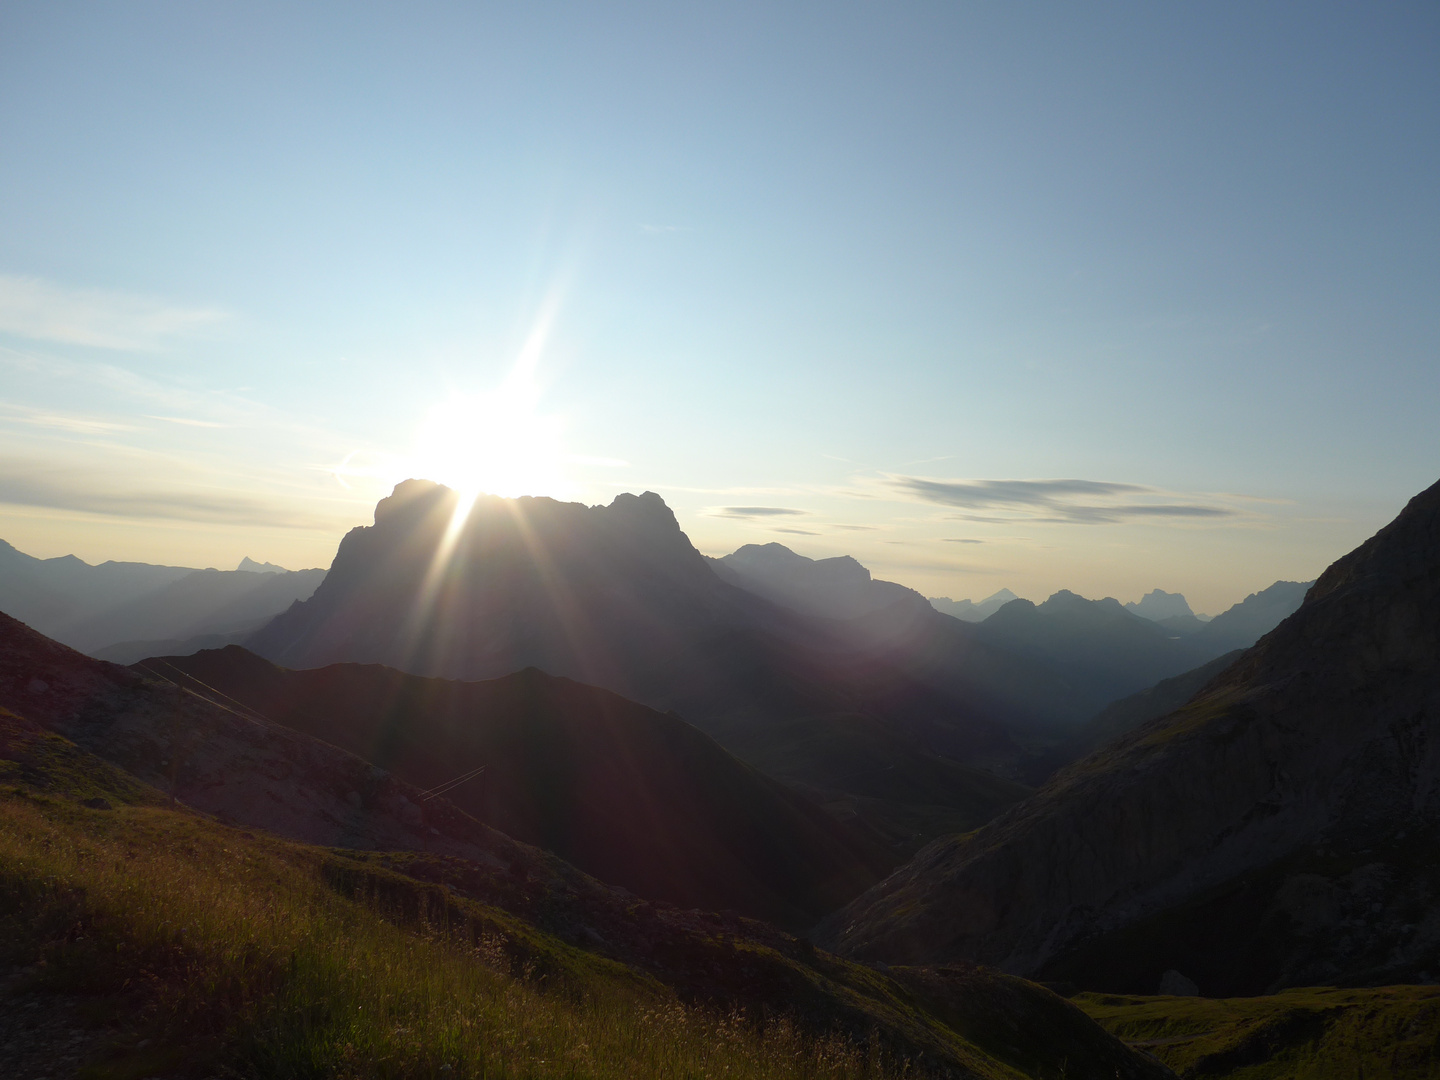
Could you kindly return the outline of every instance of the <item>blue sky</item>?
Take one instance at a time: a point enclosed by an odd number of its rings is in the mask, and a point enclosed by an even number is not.
[[[442,480],[602,502],[621,490],[659,490],[703,551],[777,539],[809,555],[854,553],[881,575],[939,594],[982,597],[1004,585],[1037,599],[1059,587],[1129,599],[1154,586],[1185,591],[1200,610],[1215,610],[1278,578],[1308,578],[1369,534],[1439,474],[1440,8],[1421,4],[1025,5],[337,5],[29,3],[0,7],[0,536],[31,552],[225,566],[244,556],[321,566],[394,478],[422,465]]]

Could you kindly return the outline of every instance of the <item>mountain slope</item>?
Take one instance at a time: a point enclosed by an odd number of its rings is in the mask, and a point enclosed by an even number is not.
[[[487,771],[447,792],[447,799],[470,815],[520,840],[550,850],[581,869],[651,899],[714,910],[731,908],[784,925],[803,928],[860,892],[893,864],[886,854],[796,794],[737,760],[698,730],[680,720],[596,688],[531,669],[482,683],[416,677],[377,665],[338,664],[311,670],[283,670],[237,646],[187,656],[159,658],[136,666],[220,701],[237,701],[271,720],[351,751],[422,789],[435,788],[482,766]]]
[[[973,957],[1019,972],[1044,972],[1102,989],[1154,988],[1165,969],[1178,969],[1210,993],[1242,993],[1321,981],[1397,981],[1440,969],[1440,858],[1440,488],[1440,483],[1413,499],[1395,521],[1324,573],[1296,612],[1211,683],[1198,698],[1060,773],[1041,792],[968,837],[938,841],[828,923],[829,938],[851,955],[901,960]]]
[[[1176,710],[1193,698],[1214,678],[1236,661],[1244,653],[1242,648],[1226,654],[1189,671],[1159,681],[1153,686],[1112,703],[1077,728],[1066,739],[1035,757],[1028,778],[1032,784],[1041,784],[1059,769],[1089,754],[1133,729]]]
[[[1207,623],[1196,633],[1196,644],[1218,655],[1236,648],[1247,648],[1299,608],[1313,582],[1294,582],[1278,581],[1261,591],[1251,594]]]
[[[533,1075],[664,1076],[708,1070],[730,1075],[847,1077],[927,1074],[1000,1080],[1072,1069],[1137,1080],[1166,1075],[1051,992],[980,968],[879,972],[835,958],[763,923],[645,903],[478,822],[335,747],[74,652],[0,615],[0,958],[17,966],[0,986],[30,1022],[13,1026],[0,1014],[8,1061],[54,1068],[87,1056],[108,1075],[309,1075],[318,1069],[359,1078],[514,1070]],[[349,848],[337,851],[249,831],[265,829]],[[746,1014],[767,1019],[763,1029],[715,1019]],[[227,826],[189,808],[197,804],[248,827]],[[81,1030],[99,1021],[110,1029],[99,1040]]]

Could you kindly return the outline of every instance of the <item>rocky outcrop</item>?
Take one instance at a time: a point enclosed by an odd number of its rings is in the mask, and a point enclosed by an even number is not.
[[[1321,575],[1301,608],[1184,706],[1059,773],[1042,791],[970,836],[939,841],[828,922],[828,940],[851,955],[895,962],[969,957],[1024,974],[1064,968],[1071,977],[1127,970],[1151,992],[1166,968],[1182,970],[1206,992],[1214,989],[1196,963],[1246,971],[1252,989],[1296,983],[1328,971],[1328,980],[1418,976],[1440,961],[1436,831],[1440,824],[1440,484],[1414,498],[1394,522]],[[1264,962],[1247,955],[1264,923],[1289,940]],[[1144,952],[1146,963],[1126,969],[1118,952]],[[1335,903],[1299,904],[1297,897],[1331,895]],[[1305,887],[1306,872],[1330,884]],[[1363,891],[1368,911],[1351,901]]]

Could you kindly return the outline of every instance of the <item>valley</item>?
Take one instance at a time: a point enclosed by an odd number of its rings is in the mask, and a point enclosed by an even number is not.
[[[1440,1001],[1424,986],[1439,969],[1433,824],[1406,789],[1317,771],[1320,761],[1372,761],[1385,777],[1429,776],[1422,721],[1436,649],[1426,636],[1435,492],[1419,497],[1392,528],[1323,576],[1295,615],[1298,590],[1282,583],[1183,633],[1128,608],[1060,592],[1040,605],[1016,598],[969,624],[848,560],[819,564],[775,544],[717,561],[700,557],[655,495],[588,510],[539,500],[477,508],[447,554],[435,524],[453,511],[445,488],[410,484],[347,541],[319,588],[236,645],[146,657],[128,669],[72,650],[9,617],[0,618],[1,783],[11,826],[6,868],[15,996],[94,993],[109,1003],[89,1050],[120,1062],[150,1061],[140,1043],[167,1047],[155,1068],[349,1053],[324,1024],[358,1033],[359,1010],[411,1010],[412,981],[460,979],[448,993],[491,1003],[561,985],[582,1006],[536,1005],[553,1040],[611,1011],[664,1018],[668,1050],[634,1075],[666,1075],[715,1034],[719,1016],[746,1016],[723,1060],[762,1076],[780,1038],[793,1040],[802,1075],[1058,1076],[1088,1060],[1108,1076],[1227,1076],[1250,1064],[1330,1057],[1371,1062],[1389,1030],[1419,1031]],[[238,980],[236,1004],[194,1014],[162,972],[139,997],[59,924],[66,919],[173,953],[164,930],[130,923],[125,875],[94,878],[86,860],[123,843],[195,904],[192,923],[221,917],[255,947],[321,964],[291,976],[233,974],[217,939],[180,964],[208,979]],[[1387,642],[1373,659],[1326,661],[1353,686],[1383,685],[1423,709],[1403,730],[1343,717],[1357,749],[1276,759],[1289,735],[1261,735],[1268,693],[1302,694],[1292,711],[1338,694],[1274,672],[1275,663],[1304,671],[1321,635],[1337,659],[1354,639]],[[319,993],[332,920],[370,926],[343,964],[360,971],[416,933],[436,955],[402,985],[324,989],[351,1003],[306,1035],[252,1027],[248,1005]],[[277,937],[194,877],[219,847],[236,852],[320,920],[305,938]],[[397,1024],[433,1033],[410,1043],[366,1026],[366,1057],[416,1069],[444,1044],[472,1071],[488,1052],[430,1012]],[[140,607],[172,610],[174,583],[115,603],[110,624]],[[1409,1036],[1399,1076],[1428,1076],[1426,1035]],[[1076,865],[1065,830],[1089,830],[1096,861]],[[605,1076],[608,1039],[595,1035],[584,1068]],[[526,1050],[504,1067],[548,1074]],[[1109,856],[1102,849],[1138,826],[1141,839]],[[1242,763],[1254,737],[1270,772]],[[1212,745],[1231,763],[1192,769]],[[1237,819],[1228,847],[1204,838]],[[230,603],[214,593],[190,617]]]

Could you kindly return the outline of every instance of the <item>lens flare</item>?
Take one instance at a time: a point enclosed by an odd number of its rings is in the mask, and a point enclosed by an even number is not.
[[[559,419],[539,412],[540,392],[526,367],[521,366],[495,391],[471,394],[454,393],[429,411],[418,434],[415,453],[406,466],[409,475],[435,480],[457,491],[466,509],[481,492],[511,498],[529,494],[564,497],[567,486],[562,432]]]

